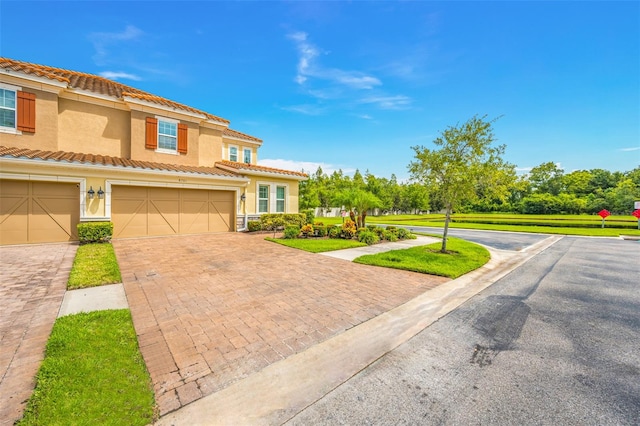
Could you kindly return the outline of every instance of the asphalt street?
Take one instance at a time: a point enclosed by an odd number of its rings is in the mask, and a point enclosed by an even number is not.
[[[519,251],[548,237],[550,235],[528,233],[493,231],[470,230],[466,229],[449,228],[448,236],[456,237],[471,241],[503,250]],[[402,226],[413,232],[418,232],[442,235],[443,231],[442,227],[410,226]]]
[[[515,424],[570,425],[639,425],[640,418],[640,243],[616,239],[565,237],[402,345],[366,368],[291,419],[289,425],[328,424],[378,425],[382,424],[511,425]],[[472,231],[476,237],[463,237],[475,241],[482,239],[494,246],[508,240],[511,247],[526,246],[528,241],[518,243],[512,236]]]

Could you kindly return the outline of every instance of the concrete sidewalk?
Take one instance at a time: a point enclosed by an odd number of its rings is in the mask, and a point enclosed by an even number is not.
[[[410,239],[394,242],[381,243],[369,246],[325,252],[319,254],[330,257],[352,261],[356,258],[363,255],[380,253],[395,250],[405,249],[417,246],[428,245],[442,240],[438,238],[422,236],[417,236],[417,239]]]
[[[128,309],[129,307],[123,285],[123,283],[66,291],[57,317],[84,312],[89,312],[101,310],[118,309]]]

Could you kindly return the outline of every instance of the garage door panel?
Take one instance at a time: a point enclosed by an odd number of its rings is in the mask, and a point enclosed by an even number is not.
[[[235,218],[234,208],[235,192],[176,188],[155,188],[112,186],[112,219],[114,223],[114,236],[119,237],[205,233],[210,232],[228,232],[234,230]],[[130,203],[135,199],[146,204],[146,210],[141,209],[137,214],[133,212],[134,206]]]
[[[118,202],[112,202],[112,221],[114,224],[114,237],[130,237],[142,235],[146,235],[147,231],[147,200],[123,198],[125,199],[118,199]],[[128,192],[122,195],[128,198],[132,194]]]
[[[26,181],[0,180],[0,244],[15,244],[70,241],[77,240],[77,226],[80,217],[79,206],[79,189],[77,184],[71,183]]]
[[[180,218],[180,222],[182,233],[205,233],[209,231],[208,216],[208,205],[205,193],[204,200],[184,200],[182,204],[182,210]]]
[[[179,234],[180,203],[179,200],[161,200],[153,199],[149,201],[148,215],[149,231],[148,235],[164,235]]]

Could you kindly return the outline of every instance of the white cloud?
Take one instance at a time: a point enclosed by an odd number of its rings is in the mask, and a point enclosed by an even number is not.
[[[99,75],[105,78],[115,80],[121,79],[125,79],[137,81],[141,81],[143,79],[142,78],[134,74],[123,72],[108,71],[104,71],[99,73]]]
[[[640,147],[632,147],[628,148],[623,148],[619,149],[619,151],[628,152],[636,151],[640,150]]]
[[[335,171],[340,170],[346,175],[349,175],[355,172],[356,168],[346,168],[326,163],[318,162],[300,161],[280,159],[262,159],[257,162],[262,166],[295,171],[303,171],[310,175],[315,173],[320,166],[325,174],[330,175]]]
[[[372,104],[377,106],[382,109],[401,110],[410,108],[411,103],[412,99],[406,96],[402,95],[396,95],[394,96],[373,96],[365,98],[359,100],[359,103],[368,104]]]
[[[108,32],[101,32],[91,33],[89,36],[90,41],[93,43],[95,51],[93,58],[97,65],[102,65],[109,62],[109,54],[110,56],[109,48],[120,42],[133,40],[137,39],[144,34],[143,31],[132,25],[128,25],[123,31],[110,33]]]
[[[357,117],[368,120],[372,120],[373,118],[373,117],[367,114],[361,114],[357,115]]]
[[[287,106],[281,107],[281,109],[287,111],[300,113],[306,115],[315,116],[323,114],[326,109],[317,105],[309,104],[302,104],[298,105]]]
[[[318,63],[317,59],[323,51],[318,47],[308,41],[308,34],[304,32],[295,32],[287,35],[287,37],[295,42],[299,57],[297,67],[297,74],[294,79],[298,84],[303,85],[311,78],[328,81],[355,89],[370,89],[383,83],[378,78],[371,76],[359,71],[351,71],[334,68],[327,68],[323,67]]]

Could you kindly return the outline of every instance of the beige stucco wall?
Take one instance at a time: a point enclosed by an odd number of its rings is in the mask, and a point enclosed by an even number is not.
[[[58,132],[58,148],[64,151],[96,154],[127,158],[129,154],[131,128],[130,112],[105,106],[75,100],[60,98],[58,106],[58,115],[59,119]]]
[[[0,133],[0,144],[4,146],[12,147],[55,151],[59,150],[57,137],[58,133],[58,96],[54,93],[38,90],[21,85],[17,82],[9,82],[18,86],[22,86],[24,91],[36,94],[36,129],[35,133],[22,132],[22,134],[16,134]]]
[[[222,132],[220,129],[216,129],[200,126],[199,143],[199,166],[213,167],[217,161],[222,160]]]

